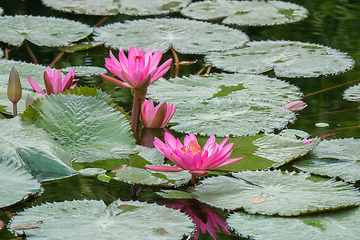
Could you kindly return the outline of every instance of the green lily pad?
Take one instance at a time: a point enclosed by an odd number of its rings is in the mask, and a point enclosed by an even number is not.
[[[18,165],[11,161],[6,161],[0,158],[0,196],[1,194],[0,203],[0,209],[13,204],[31,195],[33,195],[41,190],[41,187],[39,182],[33,178],[34,177],[23,168],[19,167]]]
[[[344,91],[344,95],[343,93],[344,99],[345,99],[349,101],[360,101],[360,84],[350,87]]]
[[[315,126],[318,127],[327,127],[330,125],[327,123],[316,123]]]
[[[279,134],[282,136],[286,136],[292,138],[298,139],[300,138],[305,139],[310,136],[310,134],[304,131],[295,129],[286,129],[282,130]]]
[[[108,71],[104,68],[93,66],[76,66],[74,67],[70,67],[59,69],[65,74],[71,71],[75,68],[75,77],[80,77],[96,75],[102,74],[106,74],[107,72]]]
[[[78,43],[72,44],[65,47],[59,47],[60,52],[61,51],[74,53],[73,52],[85,51],[96,47],[101,46],[105,43],[102,42],[80,42]]]
[[[71,164],[72,159],[68,152],[42,129],[23,121],[18,117],[10,119],[0,120],[0,130],[1,134],[0,139],[0,156],[4,159],[9,160],[20,166],[24,166],[40,181],[66,177],[74,174],[76,171],[72,169]]]
[[[289,216],[318,212],[350,207],[359,205],[360,201],[360,196],[357,190],[353,187],[331,179],[327,181],[314,182],[307,179],[311,175],[304,173],[283,173],[278,170],[273,171],[249,171],[233,174],[236,178],[222,176],[210,178],[203,180],[202,184],[192,189],[191,193],[201,201],[216,207],[233,210],[242,209],[251,214],[255,214]],[[260,196],[264,201],[260,203],[256,201]]]
[[[122,239],[142,239],[145,235],[147,239],[182,239],[183,235],[190,234],[193,230],[193,225],[191,220],[184,214],[179,211],[154,204],[150,204],[143,202],[125,202],[118,200],[106,207],[105,203],[101,201],[89,200],[76,200],[72,201],[58,202],[44,204],[27,209],[15,216],[11,224],[11,228],[20,229],[17,226],[40,221],[40,228],[25,230],[28,239],[50,238],[55,239],[117,239],[120,235]],[[22,229],[17,231],[22,234]]]
[[[189,199],[193,198],[191,194],[187,192],[178,190],[162,190],[161,192],[157,192],[158,195],[164,198],[175,199]]]
[[[131,130],[126,116],[120,112],[109,106],[109,102],[103,99],[95,97],[88,97],[81,95],[74,95],[70,94],[66,95],[60,94],[58,95],[49,95],[38,99],[23,113],[22,117],[42,128],[52,136],[76,158],[78,162],[93,162],[99,160],[104,160],[114,158],[123,158],[127,157],[131,154],[137,153],[135,142],[131,135]]]
[[[262,132],[271,132],[275,129],[281,129],[290,122],[294,121],[295,117],[294,113],[282,107],[287,103],[299,99],[301,94],[298,88],[286,82],[273,78],[247,74],[218,74],[220,75],[197,76],[192,76],[172,79],[168,81],[163,80],[159,80],[150,86],[148,90],[148,96],[155,100],[160,101],[173,102],[177,109],[171,121],[179,124],[171,128],[175,130],[188,133],[192,132],[204,135],[209,135],[214,134],[218,136],[225,136],[232,135],[237,136],[252,135]]]
[[[243,46],[248,40],[247,35],[240,31],[223,26],[194,20],[174,18],[152,19],[129,21],[122,23],[119,22],[107,25],[99,28],[95,28],[95,32],[94,41],[104,41],[106,46],[117,49],[121,46],[123,50],[128,50],[132,46],[136,46],[140,49],[151,49],[155,51],[159,50],[165,52],[171,47],[180,53],[197,54],[205,53],[211,51],[216,51],[230,49]]]
[[[298,42],[286,41],[269,41],[257,41],[251,42],[245,47],[224,52],[214,52],[208,53],[205,57],[206,62],[212,65],[227,71],[233,72],[257,74],[269,71],[273,69],[276,75],[280,77],[288,77],[292,78],[299,77],[316,77],[321,75],[336,74],[350,70],[354,65],[354,60],[345,53],[321,45]]]
[[[295,167],[299,168],[304,171],[326,176],[333,177],[339,177],[345,181],[354,182],[360,179],[360,148],[359,150],[360,139],[346,138],[348,139],[339,139],[325,140],[320,143],[317,148],[314,149],[309,156],[309,159],[298,161],[294,163]]]
[[[139,0],[135,1],[131,0],[106,0],[101,2],[94,0],[76,0],[78,1],[68,0],[59,1],[51,0],[42,0],[43,4],[44,4],[57,10],[68,12],[72,12],[80,14],[95,15],[115,15],[119,13],[130,15],[151,15],[166,14],[172,12],[179,11],[181,8],[186,6],[191,0],[154,0],[150,1],[146,0]]]
[[[26,39],[35,44],[41,46],[47,46],[51,47],[58,46],[65,46],[72,42],[75,42],[88,36],[93,32],[92,28],[84,24],[70,20],[51,17],[19,15],[15,16],[8,16],[0,17],[0,41],[16,46],[20,46],[23,42]]]
[[[182,14],[189,17],[202,20],[208,20],[220,18],[225,18],[222,22],[226,24],[245,25],[255,26],[285,24],[299,21],[307,17],[307,10],[304,8],[295,4],[281,1],[238,1],[216,0],[214,1],[205,1],[192,3],[187,7],[181,10]]]
[[[302,240],[306,239],[327,240],[350,239],[357,239],[360,234],[359,223],[360,225],[360,209],[357,207],[339,211],[332,211],[327,213],[304,215],[296,217],[275,217],[271,216],[252,215],[242,212],[237,212],[229,216],[227,220],[228,224],[237,232],[249,237],[249,239],[261,239],[274,240],[283,239]]]

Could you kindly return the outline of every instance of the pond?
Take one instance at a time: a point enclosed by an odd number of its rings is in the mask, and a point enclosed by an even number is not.
[[[14,31],[26,36],[32,30],[10,26],[14,30],[0,37],[0,46],[9,60],[0,60],[0,82],[3,88],[0,95],[0,149],[0,198],[9,199],[10,194],[16,197],[7,204],[0,201],[0,239],[39,239],[41,235],[48,239],[78,238],[83,239],[140,239],[183,239],[263,239],[337,239],[341,238],[354,239],[360,234],[358,228],[360,196],[358,192],[360,144],[360,111],[359,107],[360,91],[355,89],[360,80],[358,62],[360,58],[360,5],[350,0],[283,0],[308,9],[307,17],[292,23],[264,26],[250,26],[226,23],[225,17],[209,20],[194,20],[178,12],[138,16],[119,13],[113,9],[111,16],[79,14],[61,11],[45,6],[41,0],[1,0],[0,5],[4,16],[26,15],[48,17],[42,26],[37,18],[31,25],[43,30],[35,33],[32,39],[12,45]],[[159,101],[173,102],[177,110],[165,129],[142,129],[135,135],[136,141],[132,138],[129,123],[133,105],[133,96],[129,88],[123,88],[103,80],[98,73],[113,76],[105,70],[105,61],[111,50],[117,58],[120,45],[125,51],[131,45],[150,46],[154,52],[159,49],[164,51],[160,65],[172,57],[171,69],[162,76],[169,81],[159,80],[149,86],[146,97]],[[154,146],[153,140],[155,136],[163,141],[165,132],[183,141],[188,133],[195,133],[201,147],[214,133],[219,144],[229,135],[233,151],[230,158],[244,158],[238,162],[220,169],[210,169],[209,174],[198,174],[195,185],[188,184],[195,177],[187,172],[158,172],[147,170],[144,165],[164,165],[164,156]],[[32,89],[26,76],[31,76],[43,89],[42,75],[47,66],[58,69],[73,67],[80,74],[79,66],[98,67],[81,75],[75,75],[79,80],[75,89],[63,94],[40,97]],[[7,83],[11,65],[4,61],[14,61],[21,78],[23,94],[19,107],[20,116],[13,119],[4,87]],[[69,27],[58,35],[46,36],[52,27],[50,17],[72,20],[85,26]],[[282,107],[293,100],[302,100],[308,105],[300,111],[293,112]],[[103,4],[123,2],[129,13],[136,10],[130,1],[109,1]],[[25,110],[25,100],[27,93],[38,99]],[[261,7],[266,1],[252,1],[260,4],[258,16],[272,15]],[[166,9],[191,1],[180,1],[162,7]],[[237,10],[232,18],[238,21],[245,13]],[[351,90],[355,91],[353,100],[347,99],[344,93]],[[71,45],[54,43],[63,40],[78,43]],[[25,224],[33,224],[24,226],[15,231],[10,228]],[[292,10],[286,9],[284,15],[292,15]],[[10,22],[31,20],[13,18]],[[173,48],[167,47],[167,40],[172,41]],[[301,130],[290,132],[285,137],[286,129]],[[192,154],[198,153],[195,147],[191,145]],[[97,1],[88,1],[88,9]],[[152,8],[144,5],[142,10],[146,11]],[[201,10],[212,11],[210,5]],[[85,36],[76,38],[80,31]],[[185,153],[186,146],[178,151]]]

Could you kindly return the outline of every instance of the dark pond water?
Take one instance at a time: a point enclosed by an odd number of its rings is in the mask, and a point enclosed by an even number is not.
[[[249,35],[251,40],[288,40],[322,44],[349,54],[357,63],[360,59],[360,3],[356,0],[289,0],[292,2],[303,6],[309,10],[309,17],[298,23],[266,27],[237,27]],[[305,96],[303,100],[309,105],[299,113],[297,121],[287,127],[306,131],[314,136],[322,134],[334,134],[336,138],[360,137],[360,111],[358,102],[350,102],[343,99],[343,93],[345,89],[358,83],[353,81],[360,80],[360,67],[356,64],[351,71],[333,76],[324,76],[315,78],[283,79],[300,87]],[[92,177],[76,176],[70,178],[49,182],[43,184],[45,191],[41,196],[33,199],[25,204],[11,208],[12,213],[31,205],[38,204],[48,201],[60,201],[78,199],[103,199],[106,203],[110,203],[115,199],[120,198],[125,201],[133,198],[133,190],[129,184],[118,182],[103,183]],[[91,25],[97,24],[103,17],[78,15],[55,11],[43,6],[40,0],[0,0],[0,5],[4,10],[5,15],[27,14],[32,15],[51,16],[72,19]],[[108,56],[108,48],[98,47],[87,51],[65,54],[53,67],[58,68],[70,66],[89,65],[104,67],[104,58]],[[49,65],[62,50],[54,48],[40,47],[29,43],[32,50],[42,65]],[[181,66],[180,75],[194,74],[204,66],[203,56],[197,55],[179,55],[180,61],[199,60],[196,64],[189,66]],[[116,89],[111,94],[120,105],[130,110],[131,95],[127,89]],[[138,190],[137,199],[144,201],[156,201],[161,199],[154,194],[157,188],[144,187]],[[33,62],[24,45],[10,51],[9,59]],[[81,80],[80,85],[99,86],[103,81],[98,77],[88,77]],[[135,18],[123,15],[116,15],[108,18],[104,24]],[[9,239],[16,237],[4,228],[0,233],[0,239]],[[240,239],[240,237],[223,234],[218,234],[218,239]],[[9,218],[6,212],[0,210],[0,219],[8,224]],[[102,88],[105,92],[113,91],[113,85],[106,84]],[[318,123],[328,123],[330,127],[322,128],[314,126]],[[203,234],[198,239],[211,239],[210,234]],[[221,216],[226,217],[227,212],[220,212]],[[268,76],[274,76],[273,72],[267,72]],[[172,16],[178,17],[181,15],[173,14]],[[220,72],[216,68],[212,71]],[[0,42],[1,47],[5,46]]]

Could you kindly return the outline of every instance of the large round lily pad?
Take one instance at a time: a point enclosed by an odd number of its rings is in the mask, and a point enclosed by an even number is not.
[[[11,224],[11,228],[16,230],[22,234],[21,225],[39,222],[40,220],[39,228],[26,230],[27,239],[38,239],[42,238],[57,239],[120,239],[142,239],[145,235],[147,239],[182,239],[183,235],[190,234],[193,229],[192,221],[184,214],[179,211],[154,204],[148,204],[144,202],[124,202],[119,200],[106,207],[105,203],[101,201],[89,200],[76,200],[71,201],[48,203],[33,207],[22,212],[15,216]]]
[[[253,215],[242,212],[238,212],[231,214],[227,220],[228,224],[237,232],[252,239],[258,239],[277,240],[281,239],[302,240],[306,239],[327,240],[352,239],[357,239],[360,234],[360,230],[359,226],[360,222],[360,209],[357,207],[339,211],[335,211],[319,214],[312,214],[295,217],[280,217]]]
[[[16,16],[8,16],[0,17],[0,41],[16,46],[21,45],[25,39],[26,39],[35,44],[41,46],[47,46],[51,47],[56,46],[65,46],[72,42],[85,38],[93,32],[92,28],[82,23],[70,20],[50,17],[18,15]]]
[[[0,203],[0,209],[9,205],[15,204],[17,202],[23,199],[40,191],[41,187],[38,181],[34,179],[32,175],[23,168],[19,166],[15,163],[11,161],[6,161],[0,158],[0,196],[1,194]]]
[[[350,70],[354,65],[354,60],[345,53],[339,51],[325,46],[314,44],[290,41],[269,41],[256,41],[248,43],[245,47],[224,52],[214,52],[208,53],[205,57],[206,61],[212,65],[227,71],[245,73],[257,74],[273,70],[278,77],[316,77],[322,75],[335,74],[344,72]]]
[[[174,18],[152,19],[129,21],[122,23],[118,22],[95,29],[94,41],[105,41],[105,45],[109,47],[119,49],[120,45],[123,49],[127,50],[132,46],[136,46],[140,49],[151,49],[155,51],[159,50],[165,52],[171,47],[180,53],[197,54],[205,53],[209,51],[216,51],[230,49],[243,46],[245,42],[249,40],[246,34],[240,31],[223,26],[194,20]]]
[[[208,20],[220,18],[225,18],[222,22],[226,24],[247,25],[253,26],[264,25],[272,25],[290,23],[299,21],[307,17],[307,9],[292,3],[281,1],[240,1],[218,0],[214,1],[204,1],[191,3],[189,6],[180,11],[183,15],[202,20]]]
[[[251,214],[255,214],[289,216],[330,210],[360,205],[360,194],[355,188],[333,179],[325,181],[314,182],[308,179],[311,174],[299,173],[284,173],[277,170],[275,171],[247,171],[234,174],[235,178],[222,176],[205,179],[202,184],[192,189],[192,194],[203,202],[218,207],[231,210],[242,209]]]
[[[60,1],[54,0],[41,0],[45,5],[61,11],[72,12],[81,14],[94,15],[115,15],[119,13],[130,15],[149,15],[166,14],[172,12],[179,11],[181,8],[186,6],[191,0],[151,0],[153,1],[145,0],[106,0],[102,1],[92,0],[64,0]]]

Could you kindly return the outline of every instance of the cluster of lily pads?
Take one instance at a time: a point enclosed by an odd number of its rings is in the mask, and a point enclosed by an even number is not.
[[[61,202],[49,202],[17,212],[7,228],[17,234],[24,232],[29,240],[44,236],[54,238],[114,239],[118,236],[129,239],[180,239],[187,234],[199,238],[200,231],[208,231],[216,240],[216,232],[235,233],[255,239],[288,239],[291,232],[297,233],[290,239],[324,239],[355,238],[358,234],[360,194],[352,184],[360,179],[358,168],[358,139],[323,140],[298,130],[281,130],[296,120],[295,107],[284,107],[296,102],[299,111],[304,106],[299,88],[287,82],[260,74],[272,70],[277,77],[299,78],[341,73],[351,69],[355,61],[345,53],[317,44],[288,41],[250,41],[247,35],[229,25],[269,25],[291,23],[307,17],[307,10],[294,4],[278,1],[228,1],[222,0],[193,2],[183,0],[131,1],[58,1],[42,0],[45,5],[61,10],[84,14],[113,15],[118,13],[132,15],[164,15],[179,11],[185,18],[153,18],[113,23],[93,29],[85,24],[64,19],[35,16],[0,16],[0,28],[8,32],[0,38],[10,49],[28,41],[40,46],[64,46],[82,44],[81,40],[92,34],[95,45],[102,44],[120,53],[118,59],[112,55],[103,63],[106,68],[78,66],[60,70],[67,74],[63,84],[61,72],[45,66],[5,59],[0,59],[0,118],[0,177],[0,210],[12,209],[13,204],[25,202],[29,196],[42,194],[42,183],[79,174],[95,176],[103,182],[120,181],[136,186],[153,186],[159,189],[156,193],[165,200],[152,203],[117,200],[108,205],[99,200],[77,200]],[[164,52],[169,50],[189,54],[204,54],[206,63],[224,71],[220,74],[193,75],[162,79],[170,64],[170,59],[157,68],[159,61],[151,66],[151,57],[158,59],[157,52],[152,55],[148,50]],[[99,74],[104,79],[119,86],[130,88],[134,91],[134,106],[130,117],[108,94],[99,89],[72,85],[73,78]],[[21,83],[23,96],[31,96],[34,101],[25,105],[25,98],[16,101],[20,116],[10,117],[13,105],[8,99],[9,72],[12,67],[16,68]],[[345,90],[344,97],[352,101],[359,101],[359,85]],[[303,156],[307,157],[294,163],[297,171],[280,171],[282,166]],[[224,221],[217,208],[230,212]],[[174,138],[171,133],[185,136],[184,142]],[[212,24],[212,19],[222,19],[221,24]],[[154,109],[153,101],[162,103]],[[206,214],[199,213],[198,208],[205,209]],[[129,52],[126,61],[123,49]],[[141,121],[141,128],[134,121]]]

